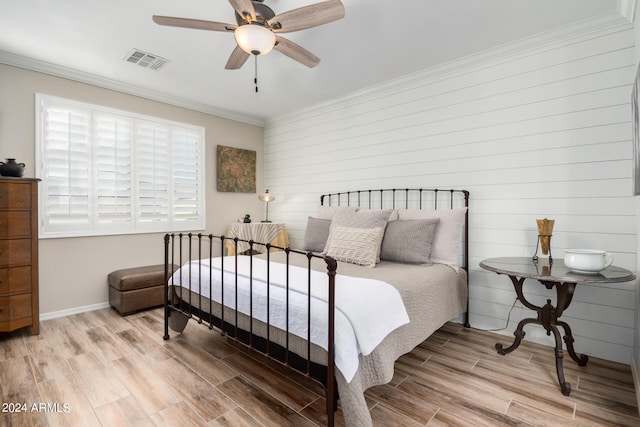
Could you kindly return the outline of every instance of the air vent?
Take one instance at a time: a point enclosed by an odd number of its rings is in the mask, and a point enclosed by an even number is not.
[[[170,62],[170,60],[161,57],[157,55],[153,54],[137,49],[132,49],[125,58],[125,61],[130,62],[128,63],[136,64],[142,67],[157,70],[161,68],[166,64]]]

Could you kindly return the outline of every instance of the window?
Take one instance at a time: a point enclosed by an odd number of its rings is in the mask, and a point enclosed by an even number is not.
[[[201,230],[205,229],[204,144],[204,128],[73,101],[40,94],[36,94],[36,147],[37,175],[42,181],[40,191],[40,238]]]

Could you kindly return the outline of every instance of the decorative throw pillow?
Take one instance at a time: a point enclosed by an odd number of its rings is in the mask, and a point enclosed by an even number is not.
[[[329,235],[331,220],[327,219],[320,219],[312,217],[308,217],[307,227],[306,227],[303,244],[303,250],[317,252],[322,252],[325,248]]]
[[[384,231],[383,227],[367,228],[359,228],[340,226],[332,227],[331,239],[328,241],[326,254],[337,260],[368,267],[375,267],[379,249],[382,239]]]
[[[465,215],[467,207],[447,210],[415,210],[399,209],[399,220],[411,220],[439,218],[440,222],[437,229],[431,256],[432,262],[449,265],[458,271],[459,247],[461,239],[461,230],[464,223]]]
[[[316,218],[321,219],[327,219],[331,220],[336,212],[340,211],[343,212],[355,212],[359,209],[354,206],[319,206],[316,213]]]
[[[389,221],[383,237],[380,253],[380,259],[385,260],[407,263],[422,264],[428,265],[432,264],[431,257],[433,243],[440,218],[425,220],[407,220]]]
[[[390,210],[366,210],[353,212],[342,210],[337,210],[333,217],[327,245],[324,252],[327,253],[329,241],[331,240],[334,228],[338,226],[342,226],[356,228],[382,228],[383,232],[386,227],[388,218],[392,211]],[[379,246],[377,250],[376,262],[379,262]]]

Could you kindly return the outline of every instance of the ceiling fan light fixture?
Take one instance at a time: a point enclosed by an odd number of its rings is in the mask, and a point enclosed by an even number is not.
[[[255,55],[264,55],[270,52],[274,46],[276,41],[275,35],[272,31],[257,23],[238,26],[234,32],[234,36],[239,47],[247,53]]]

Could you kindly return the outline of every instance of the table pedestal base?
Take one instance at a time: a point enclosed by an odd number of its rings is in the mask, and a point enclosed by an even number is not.
[[[494,346],[499,354],[505,355],[515,350],[520,344],[525,335],[523,328],[528,324],[535,324],[542,325],[550,336],[552,332],[555,339],[555,348],[556,368],[558,380],[563,395],[569,395],[571,391],[571,386],[565,379],[563,365],[563,350],[562,339],[565,342],[569,356],[580,366],[586,366],[588,359],[588,355],[577,355],[573,346],[574,340],[571,329],[566,322],[558,320],[571,301],[575,287],[575,283],[554,282],[539,280],[548,289],[556,288],[557,296],[557,306],[553,306],[549,298],[543,307],[532,305],[524,296],[522,289],[525,278],[510,275],[513,284],[519,301],[526,307],[537,312],[537,318],[528,318],[520,321],[514,333],[515,338],[511,346],[504,348],[502,344],[498,343]],[[562,338],[558,326],[564,329],[565,334]]]

